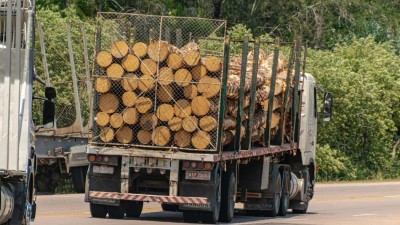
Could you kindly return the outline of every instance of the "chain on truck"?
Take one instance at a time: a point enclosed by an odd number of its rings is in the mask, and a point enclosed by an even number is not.
[[[251,214],[271,216],[286,215],[289,208],[294,213],[306,213],[310,201],[313,197],[315,180],[315,158],[317,119],[321,116],[327,122],[331,117],[332,95],[325,92],[323,114],[317,112],[317,85],[313,76],[304,72],[305,54],[301,41],[287,43],[288,48],[281,47],[284,43],[263,41],[259,39],[230,40],[226,35],[226,21],[209,19],[110,13],[99,13],[96,37],[96,54],[93,73],[94,88],[91,102],[94,111],[93,134],[87,149],[89,163],[84,200],[89,202],[92,217],[105,218],[140,217],[144,202],[159,202],[164,210],[182,210],[184,221],[210,223],[231,221],[237,208]],[[282,58],[282,51],[287,55],[287,59]]]

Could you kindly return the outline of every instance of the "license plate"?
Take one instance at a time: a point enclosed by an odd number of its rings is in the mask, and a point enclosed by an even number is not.
[[[211,174],[211,172],[209,171],[185,171],[185,179],[194,180],[210,180]]]
[[[113,174],[114,170],[114,167],[106,166],[93,166],[93,173],[106,174]]]

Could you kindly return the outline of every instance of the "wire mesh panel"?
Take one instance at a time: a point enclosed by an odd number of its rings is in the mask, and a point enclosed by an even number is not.
[[[98,32],[96,38],[96,53],[93,77],[95,93],[94,100],[95,121],[93,143],[142,147],[160,149],[178,148],[184,150],[211,151],[217,150],[217,141],[221,83],[223,46],[226,29],[226,21],[195,18],[188,18],[112,13],[100,13],[98,17]]]

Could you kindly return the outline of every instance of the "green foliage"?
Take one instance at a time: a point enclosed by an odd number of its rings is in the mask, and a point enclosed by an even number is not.
[[[388,43],[378,44],[371,38],[353,39],[352,44],[337,47],[332,51],[309,51],[308,64],[308,71],[316,77],[320,85],[334,94],[334,107],[333,120],[328,124],[319,125],[319,133],[318,140],[321,145],[329,144],[330,147],[348,156],[358,168],[367,168],[365,173],[359,173],[364,178],[370,178],[382,173],[391,171],[392,162],[391,155],[392,147],[396,132],[400,127],[398,111],[400,110],[399,102],[400,78],[398,71],[400,71],[400,59],[395,55],[392,45]]]

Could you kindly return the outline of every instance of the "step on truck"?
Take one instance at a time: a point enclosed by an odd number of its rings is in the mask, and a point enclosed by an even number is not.
[[[32,104],[33,100],[32,86],[35,79],[33,63],[34,23],[35,6],[34,1],[12,0],[1,0],[0,5],[0,124],[0,206],[0,224],[14,225],[29,224],[35,215],[35,192],[34,183],[36,171],[35,156],[35,141]],[[44,101],[42,118],[50,123],[53,119],[54,113],[54,103],[52,102],[55,92],[53,88],[43,88],[45,96],[36,101]]]
[[[165,211],[183,211],[183,221],[204,223],[231,222],[236,209],[252,215],[285,216],[290,208],[293,213],[306,213],[310,201],[313,197],[315,181],[315,158],[317,119],[321,116],[326,122],[330,119],[332,95],[325,92],[322,115],[317,110],[317,95],[318,87],[313,76],[304,72],[305,55],[300,40],[289,43],[269,42],[259,38],[238,40],[230,39],[226,34],[226,21],[195,18],[187,18],[130,14],[98,13],[93,78],[94,83],[93,104],[94,115],[93,132],[87,151],[89,166],[86,182],[85,201],[90,202],[91,217],[121,219],[125,217],[140,217],[144,202],[159,202]]]

